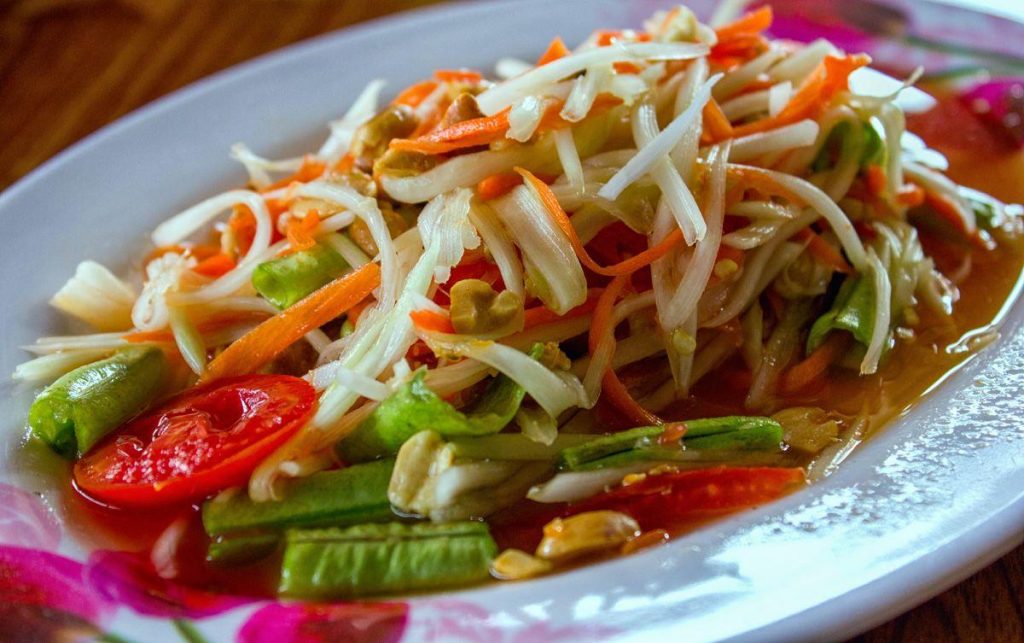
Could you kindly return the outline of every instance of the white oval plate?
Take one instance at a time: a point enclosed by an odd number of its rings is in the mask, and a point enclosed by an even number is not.
[[[316,621],[341,638],[535,641],[603,638],[676,640],[845,638],[888,619],[935,594],[1005,553],[1024,537],[1024,386],[1024,337],[1021,305],[1006,313],[1000,337],[905,416],[855,452],[835,475],[780,502],[729,518],[654,550],[552,577],[364,607],[348,604],[316,610],[264,601],[202,609],[174,604],[174,586],[165,587],[168,608],[153,607],[91,558],[74,529],[62,520],[63,509],[36,457],[23,452],[19,438],[32,391],[6,384],[0,397],[0,415],[7,433],[0,450],[0,553],[0,571],[27,584],[53,585],[55,579],[94,598],[69,601],[60,588],[49,587],[50,607],[129,639],[170,640],[175,628],[168,616],[184,616],[209,640],[292,640],[304,622]],[[131,265],[155,222],[211,193],[244,182],[243,172],[226,157],[230,144],[243,140],[260,153],[286,155],[313,148],[325,134],[325,122],[338,116],[368,79],[385,77],[392,89],[407,85],[437,68],[472,67],[490,70],[498,56],[535,56],[555,33],[576,43],[597,27],[634,26],[665,3],[530,0],[441,7],[375,22],[301,44],[211,77],[125,118],[59,155],[0,196],[0,301],[0,373],[9,373],[24,357],[17,347],[43,335],[67,330],[45,304],[83,258],[103,258],[115,268]],[[35,497],[18,489],[41,493],[51,512],[41,512]],[[29,549],[57,551],[66,559],[35,555]]]

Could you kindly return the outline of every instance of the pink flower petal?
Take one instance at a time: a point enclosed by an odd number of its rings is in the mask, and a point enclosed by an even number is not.
[[[141,614],[162,617],[201,619],[250,603],[253,599],[225,595],[194,588],[174,581],[161,578],[157,575],[146,555],[128,552],[100,550],[92,553],[88,561],[85,573],[87,581],[93,591],[113,602],[124,605]]]
[[[49,552],[18,547],[0,546],[0,605],[44,608],[63,615],[71,615],[90,624],[102,624],[116,609],[116,605],[91,591],[85,580],[85,569],[81,563]],[[18,610],[19,614],[35,613],[36,610]]]
[[[400,640],[405,630],[408,616],[408,605],[399,602],[379,603],[354,603],[320,604],[313,603],[301,604],[271,604],[256,611],[243,626],[238,635],[238,643],[319,643],[329,641],[344,641],[348,643],[395,643]]]

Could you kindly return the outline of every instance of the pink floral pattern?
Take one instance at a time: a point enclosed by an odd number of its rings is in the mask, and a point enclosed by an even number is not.
[[[159,617],[199,619],[211,616],[251,603],[252,599],[224,595],[190,587],[177,582],[158,577],[147,556],[136,553],[100,550],[90,556],[85,569],[86,578],[91,590],[112,603],[126,606],[140,614]]]
[[[0,546],[0,621],[4,640],[26,640],[40,635],[42,641],[54,638],[57,632],[93,632],[107,622],[116,609],[116,605],[95,593],[86,583],[84,566],[80,562],[49,552],[18,547]]]
[[[256,611],[247,621],[238,634],[238,643],[318,643],[332,641],[344,641],[348,643],[395,643],[401,639],[406,627],[408,616],[408,605],[400,602],[372,603],[355,603],[328,604],[271,604]]]

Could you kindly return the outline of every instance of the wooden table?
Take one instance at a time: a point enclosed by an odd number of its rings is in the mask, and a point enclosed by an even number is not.
[[[432,3],[425,0],[0,0],[0,189],[6,187],[67,146],[130,111],[195,80],[249,58],[305,38],[379,16]],[[1024,550],[1022,546],[991,566],[938,597],[857,639],[861,641],[1024,641]]]

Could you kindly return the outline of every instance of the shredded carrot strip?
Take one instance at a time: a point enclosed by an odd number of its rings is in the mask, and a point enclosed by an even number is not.
[[[551,42],[545,51],[536,62],[537,67],[541,66],[570,54],[570,51],[561,38],[556,36]]]
[[[915,207],[924,203],[925,197],[925,191],[919,185],[912,183],[907,183],[901,187],[897,194],[897,201],[909,207]]]
[[[486,201],[494,199],[504,195],[522,183],[523,179],[520,175],[513,173],[502,173],[493,175],[482,180],[477,184],[476,189],[477,195],[482,201]]]
[[[528,329],[536,326],[584,316],[593,312],[599,297],[603,289],[591,289],[588,293],[588,299],[582,304],[569,310],[563,315],[559,315],[555,312],[542,305],[524,310],[524,329]]]
[[[809,118],[815,117],[827,107],[837,93],[847,88],[849,75],[854,71],[870,63],[870,57],[864,54],[856,54],[843,57],[827,56],[819,66],[802,84],[779,114],[740,125],[733,128],[734,136],[738,137],[771,130]]]
[[[213,278],[219,277],[236,268],[236,262],[226,254],[218,253],[200,261],[192,270],[198,274]]]
[[[539,123],[536,130],[538,133],[566,127],[570,127],[575,124],[563,119],[560,113],[564,106],[564,101],[555,101],[546,110]],[[602,93],[597,96],[588,114],[588,117],[596,116],[601,114],[618,105],[622,104],[622,100],[617,97],[607,94]]]
[[[206,372],[199,380],[204,382],[239,374],[254,372],[276,357],[305,334],[336,318],[367,297],[380,283],[380,267],[375,263],[369,263],[331,282],[278,314],[271,317],[230,345],[219,355],[211,361]]]
[[[616,73],[621,74],[637,74],[641,72],[643,68],[639,65],[634,63],[621,61],[613,63],[613,68]]]
[[[290,186],[293,182],[304,183],[315,180],[321,176],[326,168],[325,163],[308,154],[304,159],[300,169],[294,174],[269,185],[259,191],[263,193]]]
[[[951,225],[969,241],[980,249],[988,249],[986,242],[978,232],[968,230],[966,224],[955,205],[942,195],[926,191],[924,195],[924,204],[930,208],[942,219]]]
[[[716,100],[712,98],[705,106],[702,113],[705,130],[710,136],[710,140],[720,141],[728,139],[733,137],[733,126],[722,110],[720,106]]]
[[[598,47],[608,46],[617,40],[621,40],[625,38],[624,32],[620,30],[598,30],[594,32],[595,42]],[[651,35],[644,32],[638,32],[634,35],[637,42],[647,42],[651,40]]]
[[[596,350],[600,341],[604,337],[611,336],[614,342],[614,330],[611,326],[613,309],[616,300],[630,282],[631,274],[623,274],[615,277],[601,294],[595,306],[588,339],[589,349],[592,355]],[[602,392],[610,403],[630,420],[638,425],[654,425],[663,423],[660,418],[642,407],[632,396],[611,367],[609,366],[602,378]]]
[[[718,28],[715,31],[718,42],[722,42],[753,34],[759,34],[771,26],[773,19],[773,13],[771,7],[766,6],[745,14],[733,22]]]
[[[822,377],[830,366],[844,354],[852,339],[850,333],[832,333],[823,344],[802,361],[789,368],[782,376],[780,380],[780,388],[785,393],[793,393],[804,389]]]
[[[413,139],[393,139],[389,145],[389,149],[417,152],[427,154],[442,154],[465,148],[488,144],[503,137],[509,127],[508,108],[493,116],[471,119],[454,124],[447,128]]]
[[[415,108],[428,96],[437,88],[437,82],[433,81],[424,81],[410,86],[405,89],[394,99],[393,103]]]
[[[350,308],[346,315],[348,321],[350,321],[353,325],[357,325],[362,315],[370,305],[374,303],[375,299],[371,297],[367,297]]]
[[[414,325],[421,330],[445,333],[454,333],[455,329],[449,316],[443,314],[436,311],[422,309],[409,312],[409,315]]]
[[[286,237],[290,246],[281,254],[288,254],[311,249],[317,244],[313,232],[319,224],[320,220],[320,216],[318,210],[314,208],[308,211],[303,218],[292,218],[288,220],[286,231]]]
[[[665,425],[663,432],[658,437],[657,441],[659,445],[669,445],[682,439],[685,435],[688,429],[687,425],[683,422],[673,422]]]
[[[656,245],[630,258],[610,266],[600,266],[590,255],[579,238],[568,216],[562,208],[555,195],[547,184],[526,169],[515,167],[515,171],[522,175],[540,197],[545,207],[552,216],[556,224],[568,238],[574,251],[583,265],[598,274],[615,277],[629,274],[650,264],[667,253],[683,240],[682,232],[677,227],[665,239]]]
[[[828,266],[841,273],[848,274],[852,273],[852,268],[839,252],[821,237],[809,228],[804,228],[794,235],[797,239],[808,242],[808,249],[812,256],[824,265]]]
[[[479,83],[483,78],[482,74],[478,71],[467,69],[460,69],[456,70],[436,70],[433,75],[438,81],[452,83],[465,83],[472,84]]]
[[[744,167],[730,166],[727,170],[728,176],[738,178],[743,181],[746,188],[756,190],[767,196],[775,196],[783,198],[794,204],[803,205],[803,200],[794,193],[784,187],[769,177],[755,170],[751,170]]]
[[[880,166],[872,164],[867,166],[865,169],[866,184],[871,195],[875,197],[880,197],[885,193],[888,181],[884,171]]]
[[[342,173],[350,172],[353,168],[355,163],[355,157],[350,153],[343,156],[337,163],[335,166],[335,170]]]
[[[185,244],[174,244],[158,247],[148,253],[143,261],[143,266],[160,257],[170,253],[195,257],[200,262],[220,254],[220,247],[212,244],[197,244],[193,245]]]
[[[233,234],[237,248],[237,252],[241,255],[246,253],[251,245],[255,236],[256,228],[256,221],[254,216],[250,210],[244,206],[236,206],[233,213],[228,221],[228,225]]]

